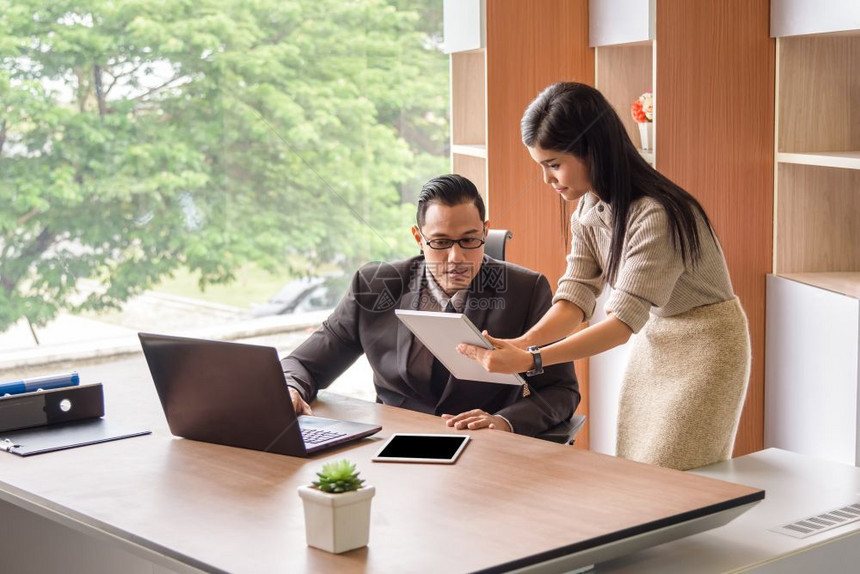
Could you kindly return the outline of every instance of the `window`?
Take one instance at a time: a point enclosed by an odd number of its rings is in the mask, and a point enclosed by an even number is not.
[[[260,0],[203,0],[196,2],[90,2],[84,7],[31,0],[0,1],[0,205],[0,357],[19,348],[116,337],[142,330],[172,332],[249,320],[287,285],[303,277],[320,284],[287,311],[326,307],[345,289],[344,279],[365,261],[399,258],[417,252],[408,230],[414,219],[414,199],[423,181],[448,170],[448,58],[441,52],[442,3],[413,0]]]

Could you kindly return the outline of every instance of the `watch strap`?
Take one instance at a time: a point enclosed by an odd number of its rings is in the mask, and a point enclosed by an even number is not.
[[[540,347],[535,345],[527,348],[527,349],[532,355],[534,361],[534,365],[532,369],[526,372],[526,376],[530,377],[542,374],[544,371],[543,367],[541,354]]]

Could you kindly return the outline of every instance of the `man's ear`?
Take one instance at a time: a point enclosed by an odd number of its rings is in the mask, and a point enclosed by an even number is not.
[[[423,249],[422,238],[418,226],[414,225],[411,229],[412,234],[415,240],[419,247],[419,251],[423,253]]]
[[[486,236],[487,232],[491,229],[490,224],[489,220],[488,220],[484,222],[484,233]]]

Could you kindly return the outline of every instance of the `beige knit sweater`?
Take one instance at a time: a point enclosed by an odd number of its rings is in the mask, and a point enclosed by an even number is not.
[[[629,223],[613,291],[605,307],[607,314],[612,314],[626,324],[636,333],[645,325],[651,312],[658,316],[670,317],[701,306],[730,300],[734,297],[726,263],[720,246],[714,241],[704,221],[699,221],[701,258],[696,265],[684,265],[680,253],[673,245],[667,214],[656,200],[642,197],[631,205]],[[596,299],[605,287],[604,266],[608,262],[613,220],[611,207],[591,192],[581,198],[571,220],[572,241],[566,272],[560,280],[553,302],[562,299],[571,301],[582,309],[587,321],[593,315]]]

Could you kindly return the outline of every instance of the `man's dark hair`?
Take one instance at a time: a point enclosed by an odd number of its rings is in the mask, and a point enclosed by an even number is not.
[[[426,212],[430,204],[437,203],[450,207],[466,203],[473,203],[478,210],[481,221],[485,222],[485,206],[483,200],[476,187],[469,179],[457,174],[448,174],[431,179],[423,186],[418,198],[417,223],[420,228],[424,225]]]

